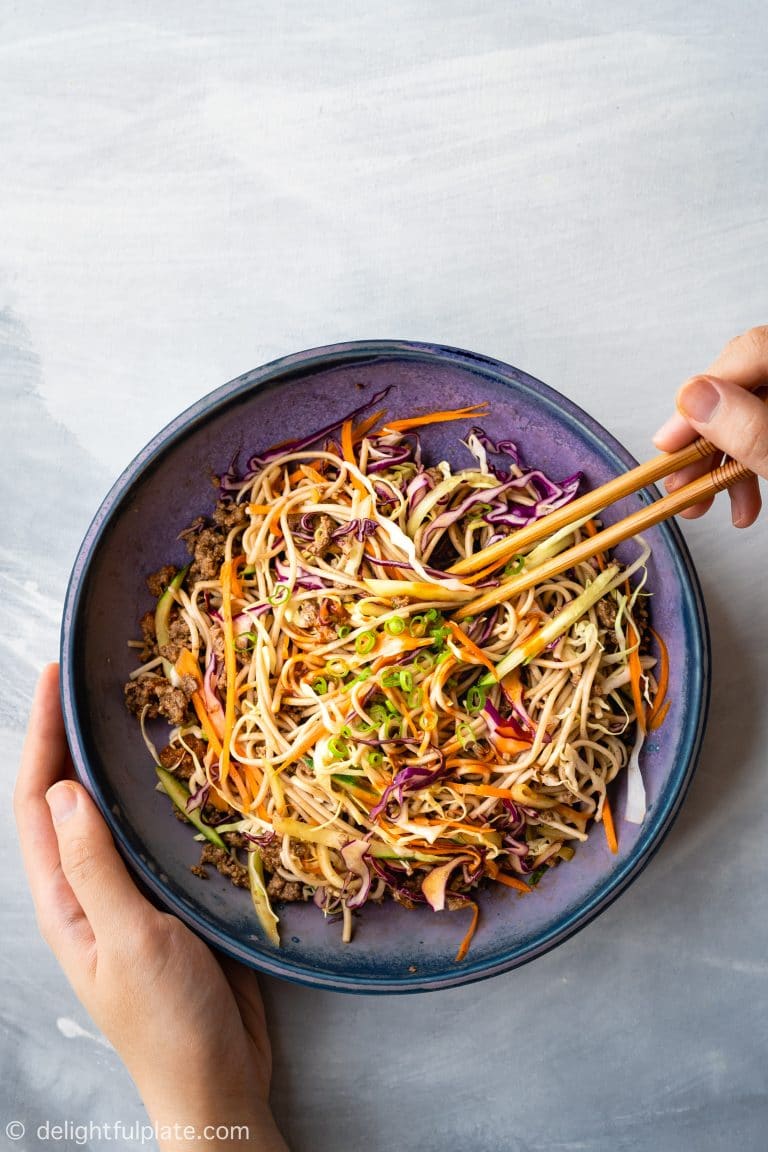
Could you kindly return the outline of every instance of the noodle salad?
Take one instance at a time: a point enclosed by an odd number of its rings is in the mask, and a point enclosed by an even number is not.
[[[341,920],[343,941],[352,940],[354,914],[366,904],[390,898],[409,908],[468,909],[471,921],[455,959],[464,959],[478,921],[477,890],[496,883],[528,894],[547,870],[572,857],[594,822],[603,822],[609,850],[618,850],[607,788],[622,771],[627,772],[627,820],[642,822],[646,801],[638,758],[646,730],[664,720],[668,659],[658,636],[659,661],[651,654],[644,585],[648,547],[625,569],[607,554],[515,593],[514,580],[596,529],[590,519],[548,537],[524,554],[460,578],[450,568],[573,499],[581,474],[557,482],[526,466],[511,441],[493,442],[479,426],[464,434],[465,467],[426,466],[417,429],[428,423],[481,420],[483,405],[389,421],[383,409],[364,415],[386,396],[383,391],[347,417],[313,434],[253,456],[241,476],[232,468],[219,479],[219,500],[211,518],[200,517],[182,534],[193,559],[181,571],[169,566],[148,580],[158,605],[142,619],[141,663],[125,687],[126,704],[138,717],[162,788],[204,845],[198,875],[211,865],[248,890],[266,938],[278,945],[280,903],[312,899],[325,916]],[[172,724],[168,745],[157,752],[145,723],[159,716]]]

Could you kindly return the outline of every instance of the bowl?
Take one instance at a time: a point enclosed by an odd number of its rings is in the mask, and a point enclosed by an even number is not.
[[[282,947],[274,948],[260,935],[248,894],[215,873],[205,884],[189,871],[200,853],[189,827],[174,819],[167,798],[154,791],[155,775],[135,718],[125,710],[121,688],[136,660],[125,641],[137,635],[139,617],[152,605],[144,577],[167,563],[184,564],[187,553],[177,533],[198,515],[212,510],[216,497],[211,477],[259,449],[325,425],[383,387],[392,386],[386,402],[391,417],[488,401],[491,415],[484,424],[492,434],[516,441],[526,461],[558,479],[582,469],[587,487],[594,487],[637,463],[596,421],[559,393],[516,368],[461,349],[402,341],[366,341],[333,345],[288,356],[247,373],[198,401],[156,436],[121,475],[101,505],[79,551],[66,595],[61,644],[62,697],[65,722],[77,773],[96,800],[122,854],[150,896],[220,950],[265,973],[319,987],[345,991],[402,993],[453,986],[501,973],[538,957],[584,927],[630,885],[658,848],[681,805],[699,754],[708,704],[709,644],[701,592],[691,561],[676,525],[665,522],[646,533],[653,552],[647,568],[653,625],[669,646],[672,683],[686,688],[673,694],[664,725],[650,735],[641,759],[649,806],[642,826],[624,823],[621,786],[614,801],[620,852],[612,856],[598,828],[571,860],[545,876],[532,896],[504,889],[482,893],[480,926],[465,961],[455,963],[456,946],[466,930],[467,912],[408,911],[393,903],[363,908],[351,944],[341,944],[339,924],[327,922],[313,904],[287,906],[281,913]],[[424,428],[426,455],[456,461],[463,424]],[[628,514],[649,497],[636,495],[619,502],[604,516],[607,523]],[[637,546],[630,541],[617,550],[621,559],[633,555]]]

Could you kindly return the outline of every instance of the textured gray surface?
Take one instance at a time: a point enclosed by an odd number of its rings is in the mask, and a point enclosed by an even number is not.
[[[765,123],[768,110],[768,39],[762,3],[535,3],[311,4],[65,3],[0,4],[0,357],[3,534],[0,553],[2,781],[9,794],[35,673],[56,652],[59,608],[75,548],[110,481],[159,426],[203,392],[274,355],[333,340],[378,335],[444,341],[517,363],[583,404],[642,458],[681,378],[705,365],[730,335],[768,318]],[[765,1149],[767,1124],[768,818],[764,815],[768,609],[763,589],[768,523],[741,535],[730,529],[725,505],[686,531],[706,592],[715,649],[713,705],[703,760],[685,809],[661,852],[630,892],[581,935],[534,965],[488,983],[416,999],[351,999],[271,982],[266,988],[276,1052],[275,1107],[295,1150],[588,1152]],[[37,935],[5,803],[0,838],[3,884],[0,1109],[4,1119],[138,1121],[142,1107],[115,1054],[102,1044]]]

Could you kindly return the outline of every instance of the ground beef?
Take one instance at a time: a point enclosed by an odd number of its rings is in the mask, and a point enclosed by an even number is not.
[[[182,724],[187,715],[188,697],[184,689],[189,687],[189,682],[194,683],[188,676],[183,679],[183,688],[175,688],[162,676],[147,674],[134,680],[129,680],[124,687],[125,702],[129,710],[139,716],[147,706],[147,716],[152,719],[162,716],[175,725]]]
[[[225,662],[225,651],[226,647],[223,633],[221,629],[214,626],[211,630],[211,645],[213,653],[220,666]]]
[[[184,780],[188,780],[191,776],[195,769],[194,759],[190,752],[178,745],[169,744],[159,752],[159,759],[162,766],[169,770],[173,771],[175,775]],[[192,749],[202,764],[207,748],[207,744],[193,735],[187,735],[184,742]]]
[[[259,845],[258,848],[265,869],[271,873],[275,872],[280,865],[282,839],[275,835],[272,839],[263,845]]]
[[[177,574],[178,569],[171,565],[166,565],[147,578],[146,583],[151,594],[157,598],[160,597]]]
[[[183,647],[189,647],[191,640],[189,629],[186,622],[179,612],[175,612],[170,618],[168,627],[169,633],[169,639],[167,643],[159,647],[159,654],[175,664]]]
[[[314,540],[305,546],[304,551],[311,556],[322,556],[327,549],[330,542],[335,525],[331,517],[325,514],[320,514],[314,530]]]
[[[188,542],[188,547],[192,544],[191,552],[195,558],[190,570],[190,577],[193,582],[197,580],[213,580],[218,578],[225,555],[225,536],[215,528],[204,528]]]
[[[633,610],[633,619],[639,630],[640,635],[639,650],[639,655],[646,655],[650,650],[652,637],[650,631],[649,613],[646,599],[641,596],[635,602]]]
[[[287,880],[278,873],[274,873],[267,884],[267,894],[271,897],[279,901],[286,902],[296,902],[303,900],[303,885],[296,882]]]
[[[298,608],[296,616],[298,625],[304,629],[309,629],[314,627],[318,618],[318,610],[316,604],[311,601],[302,601]]]
[[[395,901],[407,909],[412,910],[416,908],[419,902],[414,899],[413,900],[404,888],[399,890],[392,890],[391,894]]]
[[[406,596],[396,596],[392,598],[392,606],[395,608],[400,608],[407,607],[411,602],[410,598]]]
[[[140,623],[143,645],[140,655],[141,662],[145,663],[156,657],[158,653],[156,638],[154,612],[149,611],[141,617]]]
[[[339,601],[329,597],[325,597],[320,601],[319,614],[320,621],[324,624],[343,624],[349,619],[349,615],[343,604]]]
[[[596,614],[601,625],[608,630],[613,630],[615,624],[617,613],[617,604],[613,597],[605,597],[598,601],[596,607]]]
[[[180,534],[193,558],[188,577],[191,583],[200,580],[213,580],[218,577],[225,553],[226,533],[221,528],[209,526],[205,518],[200,516]]]
[[[247,520],[246,505],[232,502],[219,502],[213,512],[212,518],[216,526],[222,529],[228,534],[233,528],[246,525]]]
[[[212,865],[223,875],[229,878],[236,887],[249,888],[247,868],[234,859],[229,853],[209,843],[203,846],[199,865]]]
[[[227,832],[222,834],[222,837],[231,848],[242,849],[246,849],[250,842],[248,838],[240,833],[232,832]]]

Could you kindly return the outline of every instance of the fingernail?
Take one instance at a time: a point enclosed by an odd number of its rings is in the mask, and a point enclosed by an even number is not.
[[[48,790],[45,797],[55,824],[61,824],[73,814],[77,805],[77,791],[71,784],[61,783],[53,786]]]
[[[711,421],[720,402],[720,394],[718,388],[710,379],[703,377],[697,377],[682,387],[677,399],[678,407],[685,416],[699,423],[707,423]]]

